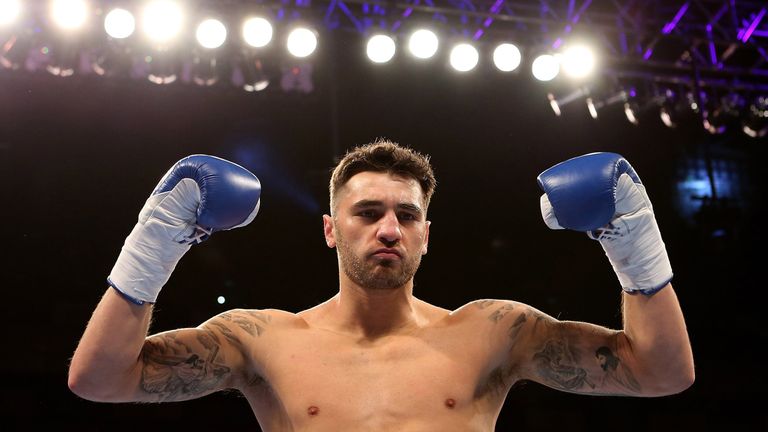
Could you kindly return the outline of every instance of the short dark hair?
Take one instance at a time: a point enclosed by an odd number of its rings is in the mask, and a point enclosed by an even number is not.
[[[389,173],[400,176],[413,178],[418,181],[423,193],[425,210],[429,205],[436,186],[436,181],[429,157],[414,150],[385,139],[380,138],[371,143],[356,147],[346,153],[333,170],[329,186],[331,211],[335,209],[335,201],[338,190],[348,182],[350,178],[359,173],[368,171]]]

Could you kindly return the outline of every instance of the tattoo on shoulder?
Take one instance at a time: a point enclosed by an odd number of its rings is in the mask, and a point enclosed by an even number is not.
[[[512,343],[516,342],[521,330],[522,330],[523,326],[527,320],[526,313],[521,313],[510,327],[508,331],[508,335]]]
[[[478,307],[478,308],[482,310],[487,308],[497,303],[497,301],[495,300],[479,300],[474,302],[474,305]]]
[[[220,342],[214,333],[209,330],[205,330],[197,336],[197,342],[203,347],[196,349],[181,341],[172,333],[157,336],[148,340],[142,352],[142,356],[144,363],[140,384],[142,389],[148,393],[157,395],[161,401],[193,397],[218,388],[220,384],[231,372],[230,368],[224,364],[223,356],[220,350]]]
[[[221,318],[227,321],[232,322],[252,336],[260,336],[264,331],[266,326],[271,320],[271,316],[263,312],[251,310],[243,310],[235,312],[227,312],[219,315]]]
[[[508,303],[495,310],[489,315],[488,319],[494,322],[498,322],[507,314],[515,308],[513,304]]]

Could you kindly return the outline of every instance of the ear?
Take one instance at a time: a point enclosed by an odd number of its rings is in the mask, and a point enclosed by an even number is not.
[[[426,255],[428,250],[429,230],[431,225],[431,221],[426,221],[426,229],[424,239],[424,244],[422,250],[422,255]]]
[[[324,213],[323,218],[323,222],[324,234],[326,241],[326,243],[329,248],[334,248],[336,245],[334,230],[333,221],[332,217]]]

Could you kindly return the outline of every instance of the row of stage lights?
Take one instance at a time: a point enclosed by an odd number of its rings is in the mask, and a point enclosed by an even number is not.
[[[718,98],[701,91],[697,98],[692,91],[667,89],[640,96],[633,86],[618,90],[602,98],[584,84],[596,68],[597,58],[588,46],[566,44],[559,53],[538,55],[530,64],[532,76],[540,81],[552,81],[562,72],[573,80],[578,89],[562,97],[548,96],[551,107],[557,116],[561,116],[563,107],[579,100],[584,102],[591,117],[598,118],[598,112],[610,106],[622,106],[627,120],[636,126],[649,111],[656,112],[663,123],[670,128],[676,127],[687,118],[695,117],[700,119],[705,130],[714,136],[739,127],[749,137],[759,138],[768,136],[768,99],[762,94],[749,100],[733,92]],[[110,42],[120,42],[136,36],[138,26],[154,50],[155,60],[149,54],[140,63],[156,63],[149,69],[161,67],[163,51],[172,49],[175,41],[184,35],[185,13],[179,1],[155,0],[145,3],[137,18],[130,10],[119,8],[97,13]],[[232,82],[249,91],[261,91],[270,84],[258,51],[273,43],[274,30],[271,22],[263,16],[244,17],[240,30],[240,39],[250,51],[244,65],[233,74]],[[232,40],[226,25],[215,17],[205,17],[198,22],[194,33],[199,49],[193,63],[208,69],[190,80],[201,85],[212,85],[217,82],[216,52]],[[93,14],[86,0],[49,0],[46,15],[63,36],[75,35],[89,24]],[[310,27],[293,26],[284,41],[287,52],[299,60],[311,56],[318,46],[318,32]],[[425,61],[436,56],[440,47],[440,39],[429,29],[417,29],[406,38],[407,50],[414,59]],[[382,64],[392,61],[397,51],[397,44],[393,36],[379,32],[370,36],[366,45],[366,54],[373,63]],[[469,72],[478,65],[480,54],[473,44],[465,42],[454,45],[449,54],[449,63],[457,72]],[[500,72],[517,71],[522,63],[522,51],[513,43],[500,43],[493,51],[493,63]],[[5,30],[13,31],[17,23],[31,14],[20,0],[0,0],[0,37]],[[284,90],[312,91],[311,80],[303,76],[305,67],[289,67],[280,81]],[[153,83],[166,84],[176,81],[176,71],[158,72],[151,71],[143,75]],[[5,42],[0,51],[0,67],[15,69],[20,63],[7,59],[8,50],[14,44]],[[55,75],[68,76],[74,73],[74,68],[49,65],[45,68]],[[105,65],[96,61],[91,67],[98,75],[106,74]],[[71,42],[71,38],[62,37],[64,43]],[[125,50],[116,55],[126,55]]]
[[[185,19],[184,10],[179,2],[170,0],[154,0],[146,3],[140,14],[140,27],[145,37],[156,47],[168,48],[183,32]],[[595,68],[595,56],[587,46],[573,45],[556,54],[542,54],[531,62],[531,74],[540,81],[550,81],[557,77],[561,70],[568,76],[582,78],[590,74]],[[48,5],[51,22],[61,31],[75,33],[87,25],[91,14],[87,0],[51,0]],[[137,17],[128,9],[116,8],[103,15],[103,26],[108,36],[115,40],[128,39],[136,33]],[[229,35],[226,25],[219,19],[211,17],[202,20],[196,25],[195,37],[201,49],[213,51],[219,49],[227,42]],[[240,37],[251,48],[264,48],[273,41],[273,26],[266,17],[252,16],[243,21]],[[433,58],[439,50],[440,40],[433,31],[424,28],[413,31],[407,38],[407,50],[414,58],[422,60]],[[316,50],[318,43],[318,32],[310,27],[295,27],[288,34],[285,47],[291,55],[300,58],[308,57]],[[386,63],[393,59],[397,50],[397,44],[394,37],[388,34],[379,33],[371,35],[367,42],[366,53],[371,61],[378,64]],[[449,63],[456,71],[465,72],[473,70],[479,63],[480,54],[476,46],[468,42],[454,44],[449,55]],[[514,43],[500,43],[492,52],[493,65],[501,72],[513,72],[522,64],[522,53]],[[21,0],[0,0],[0,29],[10,27],[24,13]]]
[[[649,115],[658,115],[658,119],[666,126],[673,129],[683,124],[700,121],[701,125],[705,131],[712,135],[721,135],[730,131],[739,130],[750,138],[762,138],[768,136],[768,97],[762,94],[754,95],[749,98],[737,92],[729,91],[719,94],[714,89],[694,91],[683,87],[673,88],[655,88],[646,95],[640,95],[635,87],[621,88],[602,98],[595,96],[589,87],[583,86],[558,99],[553,93],[548,93],[547,97],[554,114],[559,117],[566,106],[578,101],[585,104],[591,118],[598,119],[600,111],[616,105],[622,109],[627,120],[635,126],[648,119]]]

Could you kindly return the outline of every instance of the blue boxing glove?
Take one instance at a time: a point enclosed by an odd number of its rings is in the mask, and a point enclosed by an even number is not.
[[[257,177],[243,167],[223,159],[206,155],[191,155],[177,162],[160,181],[146,202],[139,215],[138,222],[126,239],[119,256],[108,278],[108,283],[129,300],[137,304],[154,303],[162,287],[168,280],[177,263],[190,247],[207,239],[213,232],[232,229],[247,225],[255,218],[260,206],[261,185]]]
[[[587,232],[588,236],[601,244],[619,279],[621,285],[625,292],[650,295],[660,290],[670,282],[673,275],[670,262],[655,219],[651,203],[639,177],[626,159],[616,153],[592,153],[565,161],[550,168],[540,174],[537,180],[544,193],[540,201],[542,217],[550,229],[568,229]]]

